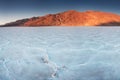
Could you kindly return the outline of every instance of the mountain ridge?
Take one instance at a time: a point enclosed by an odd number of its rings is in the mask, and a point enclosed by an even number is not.
[[[7,24],[1,26],[120,26],[120,15],[114,14],[109,12],[105,12],[99,11],[89,10],[84,12],[80,12],[75,10],[68,10],[70,11],[66,11],[54,14],[48,14],[44,16],[33,17],[31,18],[24,19],[18,20],[14,22],[7,23]]]

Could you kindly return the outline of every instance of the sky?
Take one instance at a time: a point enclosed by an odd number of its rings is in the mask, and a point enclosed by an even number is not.
[[[56,13],[65,11],[70,10],[84,11],[89,10],[95,10],[102,11],[111,12],[115,13],[120,14],[120,0],[0,0],[0,24],[4,24],[8,22],[14,21],[20,19],[27,18],[35,16],[40,16],[52,13]]]

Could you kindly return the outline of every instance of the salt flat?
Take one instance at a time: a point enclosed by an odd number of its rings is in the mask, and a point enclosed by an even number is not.
[[[120,80],[120,75],[119,77],[120,69],[120,28],[118,27],[68,27],[70,28],[64,27],[48,27],[42,28],[44,27],[35,28],[31,27],[27,28],[21,27],[9,27],[11,28],[5,27],[7,28],[0,28],[0,80]]]

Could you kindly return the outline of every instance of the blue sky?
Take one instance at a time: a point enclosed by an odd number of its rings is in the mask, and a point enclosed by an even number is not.
[[[120,9],[119,11],[120,5],[119,7],[120,1],[120,0],[0,0],[0,24],[4,24],[4,23],[13,21],[19,19],[30,17],[36,16],[40,16],[51,13],[55,13],[68,10],[76,10],[80,11],[93,10],[97,10],[102,11],[111,12],[115,13],[120,14]]]

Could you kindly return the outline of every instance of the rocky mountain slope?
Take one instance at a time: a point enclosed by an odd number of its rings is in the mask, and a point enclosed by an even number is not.
[[[25,19],[19,20],[14,22],[8,23],[2,26],[120,26],[120,15],[115,14],[107,12],[95,11],[89,10],[91,11],[80,12],[73,10],[69,10],[71,11],[67,11],[59,13],[53,14],[49,14],[44,16],[36,17]]]

